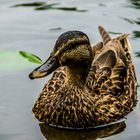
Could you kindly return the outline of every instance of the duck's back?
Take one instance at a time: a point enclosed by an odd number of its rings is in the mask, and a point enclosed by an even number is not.
[[[88,77],[87,82],[87,87],[89,88],[89,92],[91,92],[95,99],[96,106],[99,108],[102,113],[105,113],[111,116],[111,113],[114,117],[119,116],[117,117],[122,117],[129,113],[135,105],[136,103],[136,90],[137,84],[134,67],[132,63],[130,45],[128,39],[128,35],[126,34],[120,35],[119,37],[112,39],[109,36],[106,32],[102,27],[98,27],[101,35],[103,39],[103,42],[101,42],[93,46],[93,50],[94,58]]]

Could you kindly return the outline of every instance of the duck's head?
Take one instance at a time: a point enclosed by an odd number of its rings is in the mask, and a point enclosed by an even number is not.
[[[71,69],[88,69],[90,66],[92,62],[92,49],[90,45],[89,39],[88,39],[87,35],[80,31],[69,31],[60,35],[54,47],[54,48],[46,62],[45,62],[40,66],[31,72],[29,76],[31,79],[40,78],[48,75],[61,66],[66,66],[70,68]]]

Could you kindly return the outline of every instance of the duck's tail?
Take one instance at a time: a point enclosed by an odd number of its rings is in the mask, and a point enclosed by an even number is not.
[[[103,44],[106,45],[111,39],[111,37],[109,35],[102,26],[99,26],[98,29],[101,36],[103,40]]]
[[[130,43],[128,39],[129,34],[122,34],[117,37],[112,39],[115,40],[119,40],[121,44],[126,56],[128,59],[129,60],[131,59],[127,56],[130,55],[131,55],[131,47]]]

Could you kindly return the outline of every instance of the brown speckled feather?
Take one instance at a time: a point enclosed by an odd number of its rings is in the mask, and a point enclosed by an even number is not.
[[[65,127],[82,128],[100,125],[110,123],[118,120],[122,118],[129,113],[136,104],[136,89],[137,85],[134,67],[132,63],[130,51],[130,45],[128,41],[128,35],[124,34],[112,39],[109,36],[103,28],[99,26],[99,30],[104,41],[98,43],[93,46],[93,61],[86,81],[85,90],[83,91],[76,88],[71,85],[64,85],[67,79],[66,72],[66,67],[61,67],[56,70],[51,78],[44,87],[40,95],[33,108],[34,115],[41,121],[49,125],[60,127]]]
[[[105,31],[103,27],[99,26],[98,28],[101,36],[103,40],[103,44],[106,45],[111,39],[107,32]]]
[[[95,98],[96,105],[99,107],[102,112],[109,116],[115,117],[124,116],[129,112],[132,110],[133,106],[135,106],[136,102],[136,89],[137,85],[134,67],[132,63],[130,51],[130,45],[128,41],[128,34],[124,34],[117,37],[111,40],[110,41],[110,36],[107,40],[107,35],[105,35],[105,39],[103,33],[106,34],[105,31],[101,31],[101,35],[103,38],[103,42],[105,41],[105,43],[101,44],[103,43],[98,44],[93,47],[93,54],[95,54],[94,58],[89,75],[88,79],[87,80],[87,85]],[[98,50],[97,48],[102,48]],[[103,28],[100,29],[103,30]],[[94,77],[93,79],[91,78]]]

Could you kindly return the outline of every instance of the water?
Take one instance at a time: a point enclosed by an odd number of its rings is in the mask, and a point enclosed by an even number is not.
[[[49,77],[43,79],[32,81],[28,80],[28,75],[32,70],[39,65],[30,63],[19,55],[18,52],[22,50],[30,52],[37,55],[44,60],[46,59],[52,49],[55,41],[60,33],[64,32],[64,31],[76,29],[87,33],[92,43],[99,41],[101,39],[98,32],[97,27],[100,25],[104,26],[107,31],[111,32],[112,37],[121,32],[127,33],[131,33],[130,39],[132,46],[133,63],[135,64],[138,81],[140,84],[140,58],[135,56],[135,52],[139,51],[140,31],[140,0],[111,0],[91,0],[69,0],[65,1],[51,0],[46,1],[49,3],[61,3],[56,7],[76,7],[80,10],[84,10],[83,12],[72,9],[72,10],[57,9],[41,10],[34,10],[36,6],[20,7],[12,7],[12,6],[23,3],[36,2],[33,0],[0,0],[0,72],[0,140],[43,140],[45,136],[49,140],[60,140],[62,139],[67,140],[74,139],[79,140],[83,139],[92,140],[96,139],[111,140],[131,140],[133,139],[138,140],[140,135],[140,106],[139,102],[133,112],[129,114],[126,121],[102,130],[85,132],[65,131],[49,128],[38,122],[34,117],[31,110],[35,100],[37,97],[45,82]],[[138,88],[138,99],[140,99],[139,92]]]

